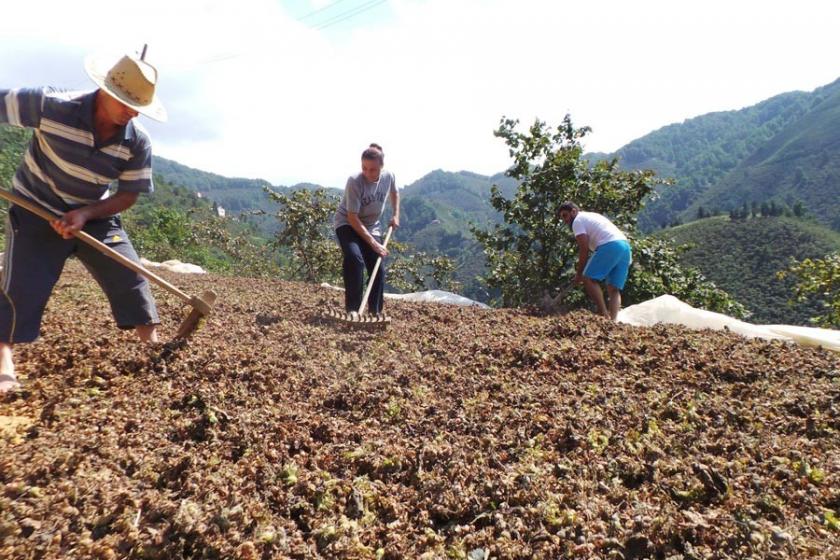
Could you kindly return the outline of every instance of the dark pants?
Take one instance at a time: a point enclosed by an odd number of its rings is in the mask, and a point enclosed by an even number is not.
[[[361,304],[365,287],[364,278],[365,268],[370,275],[379,256],[348,224],[337,228],[336,233],[343,255],[343,275],[345,291],[345,307],[347,311],[358,311]],[[384,261],[375,278],[368,302],[368,313],[377,314],[382,312],[385,277]],[[381,237],[374,238],[381,243]]]
[[[31,342],[38,338],[43,311],[55,284],[59,278],[67,258],[75,254],[99,284],[108,298],[118,327],[126,329],[141,325],[159,324],[159,320],[148,282],[140,275],[74,238],[66,241],[54,231],[47,221],[17,206],[11,206],[6,224],[6,246],[0,290],[0,342],[10,343]],[[121,224],[120,218],[116,216],[88,222],[83,229],[87,233],[133,261],[140,261]]]

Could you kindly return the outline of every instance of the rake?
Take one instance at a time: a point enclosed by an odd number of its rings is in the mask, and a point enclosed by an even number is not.
[[[141,265],[129,259],[83,231],[73,233],[76,238],[92,247],[101,253],[115,260],[126,267],[134,271],[178,297],[191,306],[192,310],[181,323],[174,339],[186,339],[196,330],[201,319],[209,315],[217,297],[215,292],[211,290],[205,291],[201,297],[191,296]],[[0,197],[14,204],[23,208],[49,222],[55,221],[58,217],[34,202],[0,187]]]
[[[391,322],[391,318],[382,313],[372,315],[365,312],[372,289],[374,281],[382,263],[382,256],[379,256],[371,273],[365,293],[358,311],[353,311],[349,312],[334,308],[328,308],[325,313],[327,317],[346,323],[353,325],[375,325],[386,326]],[[394,228],[390,225],[383,244],[386,249]]]

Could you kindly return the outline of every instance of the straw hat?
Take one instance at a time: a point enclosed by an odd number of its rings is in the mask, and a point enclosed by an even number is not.
[[[161,102],[155,95],[158,74],[156,69],[141,58],[139,59],[126,55],[111,66],[101,58],[93,56],[87,57],[85,61],[85,69],[91,79],[103,90],[111,96],[140,113],[160,122],[165,122],[167,118],[167,113]]]

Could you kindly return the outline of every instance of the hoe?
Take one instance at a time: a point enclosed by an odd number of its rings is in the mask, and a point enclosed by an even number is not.
[[[83,231],[79,231],[74,234],[76,238],[92,247],[98,251],[134,271],[178,297],[191,306],[192,310],[179,327],[174,339],[186,339],[195,331],[199,324],[200,319],[209,315],[216,299],[216,293],[211,290],[205,291],[201,297],[190,296],[159,276],[117,252],[98,240]],[[49,211],[30,200],[0,188],[0,197],[50,222],[58,218]]]

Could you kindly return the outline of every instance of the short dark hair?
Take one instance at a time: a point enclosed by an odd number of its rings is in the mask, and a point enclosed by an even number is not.
[[[569,201],[565,201],[560,205],[558,209],[558,213],[562,211],[566,211],[581,210],[576,203]]]
[[[369,160],[378,161],[380,165],[384,165],[384,150],[380,145],[375,143],[371,143],[368,148],[363,151],[362,156],[362,160]]]

